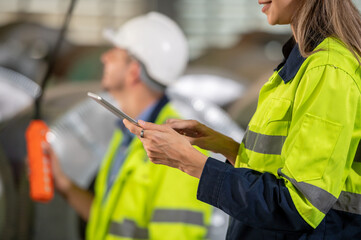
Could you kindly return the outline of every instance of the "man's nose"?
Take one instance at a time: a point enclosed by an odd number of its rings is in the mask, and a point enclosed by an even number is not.
[[[104,64],[108,61],[112,53],[111,51],[108,51],[104,52],[101,56],[101,62]]]
[[[103,53],[101,56],[101,61],[104,65],[106,61],[108,57],[107,58],[107,53]]]

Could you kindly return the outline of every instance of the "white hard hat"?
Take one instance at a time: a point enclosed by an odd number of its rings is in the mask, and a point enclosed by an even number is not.
[[[108,29],[104,31],[104,36],[116,46],[120,48],[125,49],[145,66],[148,75],[163,86],[167,86],[178,78],[183,73],[188,61],[188,48],[187,41],[183,33],[177,24],[173,20],[162,14],[154,12],[149,13],[129,20],[116,31]]]

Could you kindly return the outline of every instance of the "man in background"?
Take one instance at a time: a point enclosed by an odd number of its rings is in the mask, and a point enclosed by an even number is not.
[[[52,162],[55,187],[84,220],[88,221],[86,233],[86,238],[90,240],[113,239],[202,239],[206,238],[212,211],[211,207],[196,200],[196,193],[198,180],[185,174],[178,170],[164,166],[154,164],[149,161],[140,140],[130,133],[119,120],[107,153],[101,165],[95,184],[95,195],[75,185],[64,173],[61,168],[58,160],[51,147],[46,146]],[[179,27],[170,18],[158,13],[151,13],[129,20],[117,31],[106,31],[104,36],[114,44],[113,48],[103,54],[101,59],[104,65],[102,85],[114,98],[121,109],[133,118],[161,124],[169,118],[179,118],[178,114],[172,107],[165,93],[166,87],[178,78],[186,66],[188,59],[188,49],[185,37]]]

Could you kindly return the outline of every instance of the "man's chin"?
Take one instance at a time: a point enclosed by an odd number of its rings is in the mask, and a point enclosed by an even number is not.
[[[110,94],[114,93],[118,93],[122,91],[123,89],[123,85],[118,85],[112,86],[104,85],[103,83],[102,88],[103,90],[109,92]]]

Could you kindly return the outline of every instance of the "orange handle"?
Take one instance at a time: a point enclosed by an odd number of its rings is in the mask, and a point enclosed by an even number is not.
[[[28,157],[29,175],[30,190],[30,194],[31,198],[35,201],[43,202],[47,202],[52,199],[54,194],[53,181],[51,167],[49,157],[43,152],[42,145],[43,143],[47,142],[46,135],[49,129],[45,123],[41,120],[33,120],[29,125],[26,131],[26,137]]]

